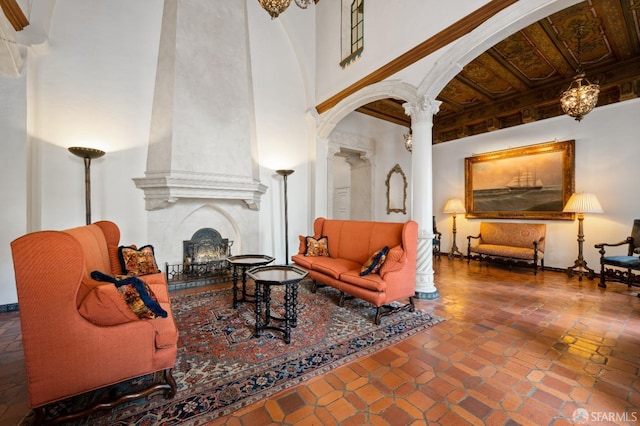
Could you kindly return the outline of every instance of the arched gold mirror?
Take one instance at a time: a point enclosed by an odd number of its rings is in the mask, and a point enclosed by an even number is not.
[[[399,164],[396,164],[389,172],[386,180],[387,194],[387,214],[393,213],[401,213],[406,214],[407,181],[405,174]]]

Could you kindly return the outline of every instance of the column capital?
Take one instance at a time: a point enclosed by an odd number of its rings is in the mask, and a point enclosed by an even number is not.
[[[412,119],[412,123],[432,122],[433,117],[438,111],[441,104],[441,101],[431,99],[426,96],[416,101],[404,103],[403,105],[406,115],[409,115]]]

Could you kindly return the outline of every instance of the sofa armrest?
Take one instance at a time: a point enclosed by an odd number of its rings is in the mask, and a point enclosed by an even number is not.
[[[477,236],[469,235],[466,237],[468,241],[467,250],[467,255],[468,263],[471,257],[471,240],[474,239],[481,239],[481,235],[480,232]]]
[[[538,252],[539,246],[543,244],[545,240],[545,238],[544,236],[542,237],[536,241],[533,242],[533,245],[534,251]]]

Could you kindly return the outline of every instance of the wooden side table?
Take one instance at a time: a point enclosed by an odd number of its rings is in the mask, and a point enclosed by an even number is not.
[[[255,293],[255,311],[256,315],[255,330],[255,337],[260,337],[265,329],[270,329],[279,331],[283,333],[285,343],[290,344],[291,327],[297,327],[297,286],[300,281],[307,276],[308,272],[297,267],[289,265],[284,265],[280,266],[263,266],[252,268],[246,274],[256,282]],[[285,313],[284,318],[276,317],[271,314],[271,287],[277,285],[285,285],[284,301]],[[272,320],[277,321],[282,324],[280,327],[272,324]],[[264,313],[262,311],[262,303],[265,302]]]
[[[233,308],[236,309],[239,302],[255,302],[255,294],[247,294],[246,286],[247,270],[254,267],[266,265],[272,262],[274,258],[269,256],[256,254],[249,254],[245,255],[238,255],[229,257],[227,260],[233,268]],[[242,297],[238,299],[238,288],[239,270],[241,271],[242,279]]]

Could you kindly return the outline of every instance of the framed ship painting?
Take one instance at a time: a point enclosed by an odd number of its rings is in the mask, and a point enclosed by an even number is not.
[[[526,219],[539,220],[574,220],[574,213],[564,213],[562,209],[574,191],[575,183],[575,140],[553,142],[481,154],[465,158],[465,186],[466,218]]]

